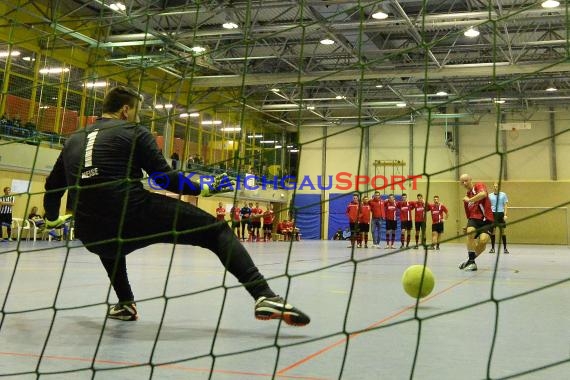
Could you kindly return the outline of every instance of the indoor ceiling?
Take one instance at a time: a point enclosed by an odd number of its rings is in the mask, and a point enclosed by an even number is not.
[[[124,8],[115,6],[111,0],[42,0],[55,10],[42,16],[59,36],[60,42],[101,51],[106,63],[128,69],[141,67],[154,68],[176,81],[188,81],[196,93],[215,91],[241,101],[249,111],[257,111],[270,125],[295,131],[299,126],[370,125],[389,119],[404,122],[415,115],[426,116],[428,108],[438,113],[466,112],[474,116],[500,109],[531,114],[537,109],[564,106],[570,98],[569,19],[567,1],[554,8],[544,8],[541,0],[440,0],[436,1],[402,0],[371,1],[319,0],[296,1],[278,0],[249,1],[123,0]],[[471,27],[480,34],[472,38],[463,34]],[[383,20],[371,16],[380,11],[388,15]],[[225,29],[222,25],[229,22],[235,23],[236,29]],[[91,28],[94,23],[99,27],[95,34]],[[327,38],[330,44],[320,43]]]

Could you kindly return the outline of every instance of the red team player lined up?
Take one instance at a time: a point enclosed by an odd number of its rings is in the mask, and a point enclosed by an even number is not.
[[[432,235],[431,244],[427,248],[439,250],[440,239],[444,231],[444,224],[448,216],[448,209],[440,201],[439,196],[435,195],[432,203],[424,202],[422,194],[418,194],[416,201],[409,201],[406,193],[402,194],[400,201],[396,201],[394,194],[389,194],[386,200],[382,199],[379,192],[375,192],[371,200],[366,196],[360,199],[358,194],[354,194],[351,201],[348,205],[346,211],[351,233],[351,247],[368,248],[368,234],[372,223],[373,247],[380,248],[382,223],[385,223],[385,233],[386,249],[394,249],[397,229],[399,220],[401,225],[400,248],[409,248],[412,234],[412,227],[415,227],[415,242],[414,249],[418,249],[420,243],[426,244],[426,213],[431,211],[432,223]]]

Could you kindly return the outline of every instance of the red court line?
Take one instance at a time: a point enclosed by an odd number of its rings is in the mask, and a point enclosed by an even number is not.
[[[415,303],[401,309],[390,315],[368,326],[362,331],[354,333],[348,334],[348,336],[337,341],[317,351],[282,369],[277,372],[277,375],[281,375],[288,371],[297,367],[321,355],[322,354],[331,350],[337,346],[346,342],[349,338],[353,339],[359,335],[368,331],[398,316],[411,309],[415,308],[416,304]],[[426,302],[454,288],[475,277],[473,276],[460,281],[438,292],[433,295],[420,300],[420,304]]]
[[[94,361],[90,358],[49,355],[41,356],[37,354],[28,353],[6,352],[0,352],[0,356],[25,357],[46,359],[50,360],[65,361],[94,362],[94,364],[105,364],[125,366],[139,366],[142,364],[150,365],[150,363],[143,363],[109,360],[102,360],[98,359]],[[261,373],[232,370],[218,370],[214,369],[213,371],[209,368],[198,368],[190,367],[178,364],[165,364],[163,365],[157,364],[156,367],[168,368],[188,372],[215,373],[235,375],[244,375],[254,377],[262,377],[273,378],[273,373]],[[276,375],[279,377],[285,379],[314,380],[327,380],[326,378],[295,375]],[[90,368],[86,368],[83,370],[87,370]],[[121,367],[116,368],[120,369]]]

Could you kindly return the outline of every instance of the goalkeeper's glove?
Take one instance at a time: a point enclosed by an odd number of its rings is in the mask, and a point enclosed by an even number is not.
[[[65,214],[67,215],[60,216],[55,220],[54,221],[46,220],[45,224],[46,228],[57,228],[61,226],[67,222],[67,220],[71,218],[73,216],[70,214]]]
[[[236,185],[236,180],[230,180],[226,173],[221,174],[215,177],[213,183],[203,183],[200,195],[204,197],[208,197],[218,193],[229,192],[234,192]]]

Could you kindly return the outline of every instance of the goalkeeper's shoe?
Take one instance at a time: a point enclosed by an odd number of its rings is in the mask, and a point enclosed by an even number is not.
[[[64,225],[72,216],[71,214],[66,214],[68,215],[59,216],[56,220],[52,221],[46,219],[45,223],[45,227],[49,229],[56,228],[58,228]]]
[[[279,296],[269,298],[267,297],[261,297],[256,301],[255,308],[255,318],[260,320],[281,319],[287,324],[295,326],[304,326],[310,323],[310,317],[295,307],[287,303]]]
[[[127,303],[123,304],[119,303],[109,308],[108,314],[108,318],[112,319],[116,319],[124,321],[135,321],[138,319],[138,315],[135,303]]]
[[[222,174],[215,176],[212,183],[204,183],[200,195],[207,197],[212,196],[219,193],[232,192],[236,189],[236,181],[230,179],[226,173],[222,173]]]

